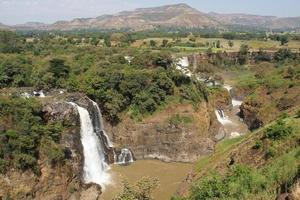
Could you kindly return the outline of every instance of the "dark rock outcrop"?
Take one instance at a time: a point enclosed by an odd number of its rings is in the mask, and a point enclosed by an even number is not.
[[[250,106],[246,104],[242,104],[240,108],[240,116],[244,121],[247,125],[250,130],[254,130],[262,126],[263,125],[263,121],[262,120],[258,118],[258,109],[255,107]]]

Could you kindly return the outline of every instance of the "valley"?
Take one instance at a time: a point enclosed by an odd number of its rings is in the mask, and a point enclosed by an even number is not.
[[[255,200],[284,199],[299,200],[300,166],[300,39],[298,18],[265,17],[256,15],[203,13],[185,4],[177,4],[151,8],[143,8],[100,17],[57,22],[53,24],[32,23],[0,29],[0,200],[177,200],[205,200],[228,199]]]

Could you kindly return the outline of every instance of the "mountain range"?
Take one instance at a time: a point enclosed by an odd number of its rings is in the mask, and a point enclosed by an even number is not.
[[[46,24],[38,22],[31,22],[23,24],[11,26],[7,26],[0,23],[0,28],[7,28],[15,30],[61,30],[84,29],[120,29],[145,30],[159,28],[186,28],[190,29],[197,28],[204,28],[225,29],[231,26],[252,27],[264,29],[300,29],[300,17],[291,17],[283,18],[272,16],[265,16],[242,14],[221,14],[212,12],[210,13],[205,13],[193,8],[186,4],[176,4],[174,5],[168,5],[159,7],[145,8],[139,8],[132,11],[126,11],[120,12],[114,15],[104,15],[94,18],[79,18],[68,21],[58,21],[52,24]]]

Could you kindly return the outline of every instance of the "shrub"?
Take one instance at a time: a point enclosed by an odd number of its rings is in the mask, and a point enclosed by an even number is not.
[[[296,118],[300,118],[300,110],[298,110],[296,114]]]
[[[272,147],[268,147],[268,149],[266,151],[265,156],[267,159],[270,158],[274,157],[277,153],[276,149]]]
[[[157,179],[152,179],[147,177],[143,177],[142,179],[138,181],[135,185],[130,185],[126,180],[123,184],[123,191],[117,195],[114,199],[115,200],[153,200],[152,195],[153,191],[159,186],[159,180]]]
[[[6,164],[5,160],[0,158],[0,174],[4,174],[6,171]]]
[[[277,61],[283,61],[287,59],[293,59],[294,57],[293,52],[292,54],[291,50],[287,49],[282,49],[278,50],[275,54],[274,60],[275,59]]]
[[[14,162],[15,167],[22,170],[26,170],[32,168],[34,168],[37,164],[37,159],[31,155],[22,153],[18,153],[14,155],[14,159],[15,163]]]
[[[191,200],[221,199],[247,199],[247,196],[265,190],[265,178],[253,169],[249,167],[240,165],[235,167],[230,171],[223,177],[215,173],[211,178],[209,178],[202,180],[193,186]]]
[[[284,138],[292,134],[293,130],[292,127],[288,126],[283,120],[280,120],[276,122],[277,123],[268,128],[267,129],[265,133],[266,138],[273,140],[279,140]]]
[[[251,148],[258,150],[259,148],[260,150],[263,144],[262,141],[258,140],[260,141],[256,141],[255,145]]]

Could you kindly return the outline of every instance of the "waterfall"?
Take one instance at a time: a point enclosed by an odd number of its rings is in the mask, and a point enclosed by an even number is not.
[[[232,86],[228,85],[223,85],[223,86],[227,91],[228,89],[229,94],[231,92],[232,88]]]
[[[232,122],[233,121],[229,120],[227,116],[225,115],[223,110],[216,110],[215,113],[219,122],[223,125],[227,124],[231,124]]]
[[[178,65],[182,66],[183,67],[189,67],[189,64],[188,57],[183,57],[179,59]]]
[[[33,92],[34,96],[40,97],[43,98],[45,97],[45,95],[42,90],[38,92],[34,91]]]
[[[176,64],[176,68],[181,71],[181,72],[187,76],[191,77],[192,75],[192,73],[188,67],[189,67],[189,62],[188,57],[184,57],[180,58]]]
[[[81,133],[81,140],[83,148],[84,159],[83,174],[83,181],[86,183],[95,183],[99,184],[103,187],[105,185],[110,183],[111,176],[107,173],[109,166],[105,158],[105,151],[101,141],[97,134],[98,133],[94,130],[98,130],[97,125],[93,126],[93,122],[87,109],[81,107],[74,103],[69,103],[76,107],[80,117],[81,127],[80,135]],[[100,126],[101,122],[99,122],[99,128]],[[98,121],[97,119],[94,121]],[[105,140],[109,141],[108,139]]]
[[[233,107],[240,107],[241,106],[243,102],[236,99],[232,98],[232,103]],[[229,85],[223,85],[223,87],[227,90],[228,90],[229,93],[231,93],[232,87]]]
[[[123,148],[121,151],[120,155],[118,157],[118,162],[116,163],[120,164],[124,164],[133,162],[133,157],[131,151],[129,149]]]
[[[106,146],[107,144],[107,148],[112,148],[113,146],[107,134],[104,129],[103,120],[103,118],[99,107],[97,103],[91,100],[93,104],[94,108],[94,109],[96,112],[94,116],[95,130],[96,134],[101,136],[102,135],[104,136],[106,141],[103,142]]]
[[[232,103],[233,107],[240,107],[241,106],[243,102],[235,99],[232,99]]]

